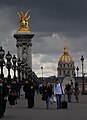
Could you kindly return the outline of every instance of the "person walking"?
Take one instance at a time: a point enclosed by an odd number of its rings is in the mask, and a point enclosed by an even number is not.
[[[63,93],[64,95],[64,89],[62,85],[60,80],[57,79],[55,84],[54,85],[53,89],[54,93],[55,98],[56,96],[57,105],[57,109],[61,108],[61,98]]]
[[[65,92],[67,95],[68,102],[71,102],[72,92],[73,91],[70,84],[68,83],[65,88]]]
[[[17,102],[17,96],[18,98],[17,90],[18,92],[17,84],[15,80],[14,80],[11,82],[9,94],[9,100],[8,98],[9,103],[13,109],[14,107],[15,109],[15,105]]]
[[[78,85],[79,84],[75,83],[75,88],[73,88],[73,92],[77,103],[79,102],[79,90]]]
[[[46,108],[49,109],[49,105],[50,101],[52,98],[52,86],[50,82],[47,82],[45,88],[44,86],[44,91],[46,95],[47,93],[46,104]]]
[[[33,108],[34,106],[34,102],[35,90],[34,83],[30,80],[28,81],[27,79],[24,85],[24,88],[23,89],[25,93],[25,99],[27,99],[28,105],[27,109],[28,108]]]
[[[2,118],[5,112],[6,108],[7,97],[9,92],[8,93],[8,88],[6,83],[0,78],[0,120]]]

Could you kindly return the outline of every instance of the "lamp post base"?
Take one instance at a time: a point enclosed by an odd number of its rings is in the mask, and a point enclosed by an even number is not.
[[[4,74],[0,74],[0,77],[3,78],[4,78]]]

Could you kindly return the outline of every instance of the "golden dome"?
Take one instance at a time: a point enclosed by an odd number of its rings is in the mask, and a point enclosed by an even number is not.
[[[59,62],[67,62],[68,63],[73,61],[71,56],[69,55],[68,51],[68,47],[65,46],[64,49],[63,55],[59,58]]]

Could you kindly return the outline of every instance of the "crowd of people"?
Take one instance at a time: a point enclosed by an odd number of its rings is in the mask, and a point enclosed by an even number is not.
[[[35,93],[40,94],[42,95],[41,100],[44,100],[46,103],[46,109],[49,109],[50,105],[50,103],[56,102],[56,106],[58,110],[59,109],[61,108],[62,95],[67,95],[67,101],[69,102],[73,102],[71,101],[72,95],[73,93],[74,95],[77,103],[78,101],[79,103],[79,99],[78,97],[79,91],[78,86],[79,85],[75,84],[75,87],[73,87],[69,84],[68,84],[64,87],[61,82],[62,81],[57,79],[55,83],[53,84],[49,82],[48,82],[45,84],[34,84],[32,80],[26,80],[24,84],[20,84],[20,82],[15,81],[17,80],[12,80],[10,84],[9,84],[5,81],[3,81],[0,77],[0,118],[2,118],[5,112],[6,106],[6,102],[8,101],[11,107],[14,108],[17,103],[17,99],[19,98],[20,100],[20,91],[22,86],[23,86],[23,90],[25,94],[25,99],[27,99],[27,108],[33,108],[34,106],[34,101]],[[55,101],[54,99],[55,97]]]
[[[15,106],[16,103],[17,105],[17,100],[19,96],[20,98],[20,93],[21,85],[19,83],[18,84],[16,80],[12,80],[10,84],[6,83],[8,82],[0,78],[0,118],[2,118],[5,112],[6,106],[7,101],[8,101],[11,107],[14,108]]]

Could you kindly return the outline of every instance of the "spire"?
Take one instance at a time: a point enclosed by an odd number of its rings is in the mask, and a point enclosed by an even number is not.
[[[65,45],[64,50],[64,54],[68,54],[68,49],[67,45],[68,47],[66,40],[65,41]]]

